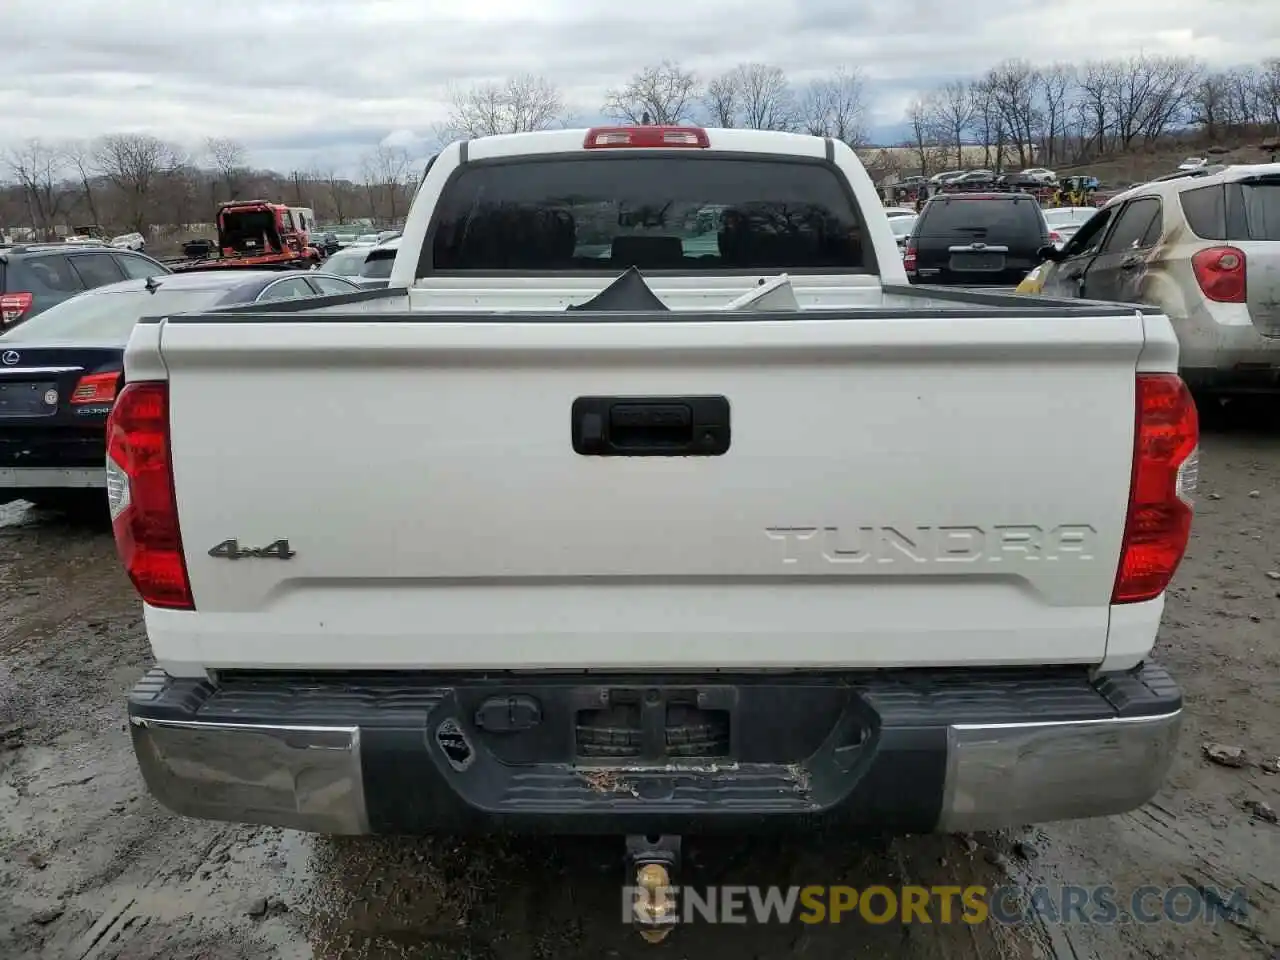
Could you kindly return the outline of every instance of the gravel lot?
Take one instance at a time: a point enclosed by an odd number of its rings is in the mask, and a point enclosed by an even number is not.
[[[1206,429],[1195,540],[1170,598],[1158,654],[1184,686],[1189,712],[1175,769],[1157,801],[1132,815],[995,836],[688,844],[688,883],[997,884],[1005,880],[1112,885],[1123,892],[1147,884],[1247,889],[1250,908],[1227,923],[1178,925],[874,926],[852,921],[837,926],[689,927],[653,948],[620,925],[621,840],[328,840],[289,832],[187,821],[167,814],[146,795],[136,770],[123,720],[123,695],[149,661],[139,609],[117,565],[109,533],[101,523],[77,523],[11,505],[0,509],[0,957],[87,960],[283,960],[289,958],[779,957],[856,958],[1223,958],[1280,958],[1280,830],[1255,803],[1280,809],[1280,776],[1266,771],[1280,750],[1280,435],[1274,407]],[[1211,764],[1201,748],[1208,741],[1245,749],[1244,767]]]

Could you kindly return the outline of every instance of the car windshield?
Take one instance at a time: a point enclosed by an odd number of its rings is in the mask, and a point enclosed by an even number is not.
[[[1096,211],[1092,210],[1083,211],[1071,209],[1049,209],[1044,211],[1044,215],[1049,225],[1053,226],[1074,224],[1079,225],[1087,221]]]
[[[620,156],[612,150],[610,156],[563,160],[530,159],[464,167],[446,189],[437,209],[433,259],[436,270],[596,270],[616,272],[632,265],[640,269],[716,270],[767,267],[771,269],[866,268],[861,219],[839,176],[825,164],[780,158],[748,159],[725,155],[683,159],[659,156]]]
[[[908,236],[911,232],[918,218],[911,215],[911,217],[895,217],[890,219],[890,225],[892,231],[896,237]]]
[[[359,276],[368,255],[364,250],[357,249],[346,251],[338,251],[323,262],[323,268],[324,272],[346,277]]]
[[[161,288],[153,294],[143,289],[115,292],[91,293],[73,297],[49,308],[0,336],[4,343],[23,342],[125,345],[137,321],[142,317],[209,309],[227,294],[226,288],[169,290]]]

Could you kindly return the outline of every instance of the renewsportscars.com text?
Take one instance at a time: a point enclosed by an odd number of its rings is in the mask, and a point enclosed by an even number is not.
[[[862,889],[846,886],[765,887],[753,886],[685,887],[673,885],[653,891],[629,886],[622,889],[623,922],[639,921],[658,924],[697,923],[799,923],[814,924],[850,922],[918,924],[989,923],[1016,925],[1031,922],[1098,924],[1214,923],[1245,915],[1249,907],[1244,890],[1219,890],[1189,886],[1162,887],[1151,885],[1122,891],[1112,886],[997,886],[870,886]]]

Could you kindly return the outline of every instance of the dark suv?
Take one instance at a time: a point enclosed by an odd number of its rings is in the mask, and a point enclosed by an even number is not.
[[[89,289],[129,279],[139,279],[171,273],[169,269],[154,259],[132,251],[87,244],[52,244],[0,245],[0,332],[7,330],[58,303]]]
[[[905,246],[904,265],[911,283],[1015,286],[1044,259],[1038,253],[1050,244],[1049,229],[1037,200],[1025,192],[1002,193],[959,193],[942,195],[927,202]]]

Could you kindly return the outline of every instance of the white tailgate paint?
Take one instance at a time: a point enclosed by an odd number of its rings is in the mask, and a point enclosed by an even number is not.
[[[148,631],[159,663],[175,673],[239,664],[265,668],[739,669],[1098,662],[1104,658],[1131,464],[1135,368],[1143,345],[1143,320],[1132,318],[861,318],[635,324],[378,322],[170,323],[134,335],[128,374],[168,369],[182,532],[198,613],[146,610]],[[577,395],[670,395],[725,394],[732,404],[733,447],[721,458],[587,458],[570,448],[570,405]],[[229,537],[251,547],[288,537],[294,560],[214,560],[206,551]],[[855,547],[860,526],[877,528],[870,558],[856,562],[837,553]],[[153,332],[161,328],[164,368],[156,364]],[[887,527],[918,540],[906,553]]]

